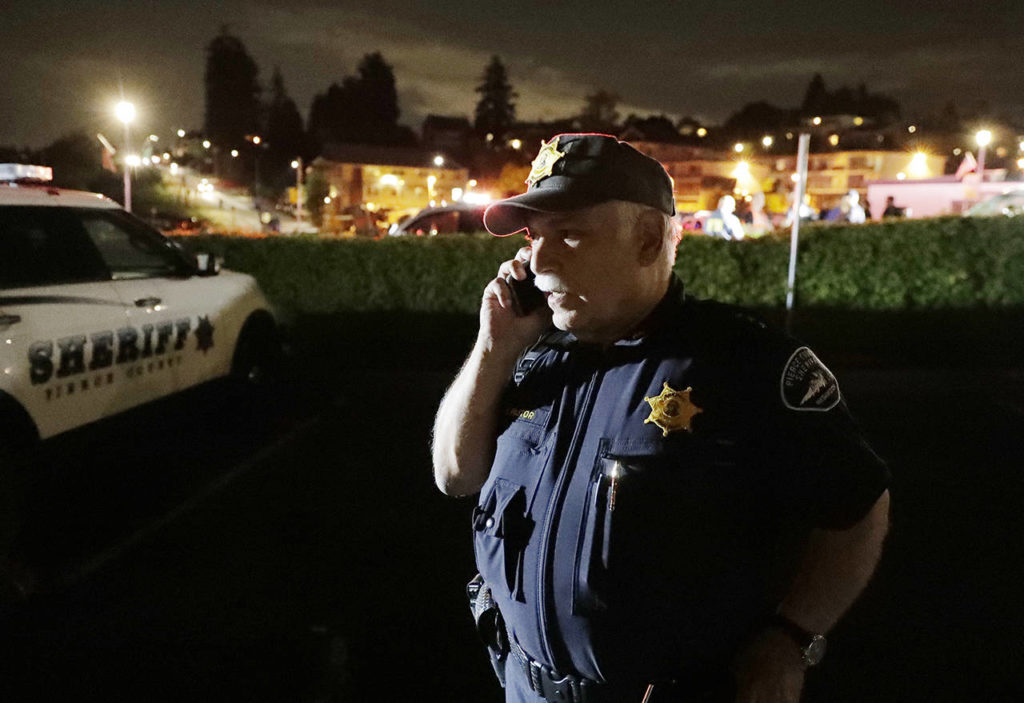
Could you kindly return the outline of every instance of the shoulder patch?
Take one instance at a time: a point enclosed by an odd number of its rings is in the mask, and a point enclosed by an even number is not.
[[[780,392],[783,403],[787,408],[797,411],[829,411],[840,402],[840,394],[838,384],[834,376],[807,346],[803,346],[794,351],[784,367],[780,381]]]

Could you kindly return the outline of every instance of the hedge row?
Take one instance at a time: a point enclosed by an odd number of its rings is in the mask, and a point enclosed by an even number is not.
[[[911,310],[1024,307],[1024,218],[942,218],[850,226],[808,227],[801,233],[797,278],[797,305],[859,310]],[[501,261],[510,257],[523,242],[520,237],[498,238],[478,235],[440,238],[394,238],[381,241],[322,239],[310,236],[259,239],[211,236],[181,238],[188,248],[206,250],[224,257],[226,267],[254,274],[269,297],[286,312],[311,314],[407,310],[427,312],[471,313],[477,309],[481,289]],[[679,247],[676,268],[693,294],[764,309],[784,305],[789,252],[788,239],[766,238],[734,243],[700,236],[684,238]]]

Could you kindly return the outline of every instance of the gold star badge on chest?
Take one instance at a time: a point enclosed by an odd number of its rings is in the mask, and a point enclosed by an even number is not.
[[[703,409],[695,405],[689,397],[693,388],[689,387],[681,391],[674,390],[664,381],[663,389],[659,396],[643,398],[652,407],[649,417],[644,420],[645,424],[652,422],[663,431],[663,436],[667,436],[670,432],[682,429],[688,432],[692,431],[692,420],[696,414],[702,413]]]
[[[555,163],[567,154],[558,151],[557,147],[559,138],[556,136],[549,142],[543,144],[538,154],[532,163],[531,172],[526,180],[527,186],[532,186],[544,177],[552,175],[552,170]]]

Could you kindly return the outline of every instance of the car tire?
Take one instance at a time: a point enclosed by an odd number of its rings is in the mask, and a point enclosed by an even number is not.
[[[266,388],[280,379],[282,367],[282,346],[276,326],[269,315],[254,315],[248,319],[239,335],[233,358],[231,377],[246,387],[257,388]]]

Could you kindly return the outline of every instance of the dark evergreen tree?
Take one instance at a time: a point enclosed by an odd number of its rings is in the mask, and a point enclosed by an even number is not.
[[[790,110],[783,109],[766,102],[760,101],[745,105],[740,110],[729,117],[723,125],[723,129],[731,138],[748,139],[760,138],[764,133],[783,128],[792,121],[792,114]]]
[[[380,53],[365,55],[358,66],[358,75],[344,78],[341,84],[333,83],[326,92],[315,97],[310,112],[309,133],[312,140],[319,146],[329,142],[381,144],[415,144],[415,136],[411,130],[396,123],[400,113],[393,70]]]
[[[258,69],[239,38],[229,34],[226,25],[208,46],[205,76],[205,109],[204,130],[208,138],[222,151],[241,146],[247,135],[256,134],[260,123],[260,87],[258,81]]]
[[[585,131],[589,131],[609,133],[615,133],[618,129],[619,114],[616,109],[621,97],[609,90],[601,89],[584,97],[584,108],[579,116],[581,128]]]
[[[288,96],[280,70],[276,68],[271,80],[269,102],[266,108],[266,118],[265,135],[267,147],[266,152],[266,165],[267,183],[275,190],[283,189],[295,179],[289,163],[298,156],[306,155],[306,141],[301,117],[293,100]]]
[[[389,143],[397,124],[400,113],[398,102],[395,77],[392,68],[378,51],[364,56],[358,67],[358,78],[356,85],[359,106],[358,117],[359,126],[364,134],[364,141],[371,143]]]
[[[662,115],[654,115],[642,117],[631,113],[623,123],[623,134],[631,129],[635,130],[642,140],[670,143],[678,143],[684,141],[682,136],[669,117]]]
[[[805,92],[805,96],[801,105],[801,113],[805,115],[818,115],[827,110],[828,94],[823,77],[819,74],[815,74],[812,78]]]
[[[475,110],[474,130],[482,139],[488,134],[492,134],[495,143],[500,143],[515,121],[516,111],[514,101],[518,96],[510,84],[506,68],[498,56],[493,56],[485,69],[481,84],[474,89],[481,95]]]

